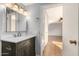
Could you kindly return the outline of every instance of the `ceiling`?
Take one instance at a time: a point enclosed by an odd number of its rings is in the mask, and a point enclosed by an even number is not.
[[[34,4],[35,3],[21,3],[25,6],[26,6]]]

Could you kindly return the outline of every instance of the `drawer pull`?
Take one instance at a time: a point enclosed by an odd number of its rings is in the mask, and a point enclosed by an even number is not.
[[[6,47],[7,50],[11,51],[12,49],[10,47]]]

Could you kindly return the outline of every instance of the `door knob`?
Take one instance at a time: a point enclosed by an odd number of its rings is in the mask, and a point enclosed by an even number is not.
[[[76,46],[77,42],[76,40],[70,40],[70,42],[69,40],[70,44],[75,44]]]

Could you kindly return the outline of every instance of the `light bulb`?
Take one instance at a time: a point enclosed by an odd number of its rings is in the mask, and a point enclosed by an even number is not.
[[[14,5],[13,8],[15,11],[18,11],[18,6],[16,5]]]
[[[19,9],[21,14],[22,12],[23,14],[23,9],[22,8]]]

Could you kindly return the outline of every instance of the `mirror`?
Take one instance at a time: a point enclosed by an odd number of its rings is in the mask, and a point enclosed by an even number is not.
[[[20,14],[15,11],[10,9],[11,8],[6,8],[6,32],[10,32],[21,31],[26,31],[27,27],[26,29],[27,26],[27,24],[26,17],[24,15]]]

